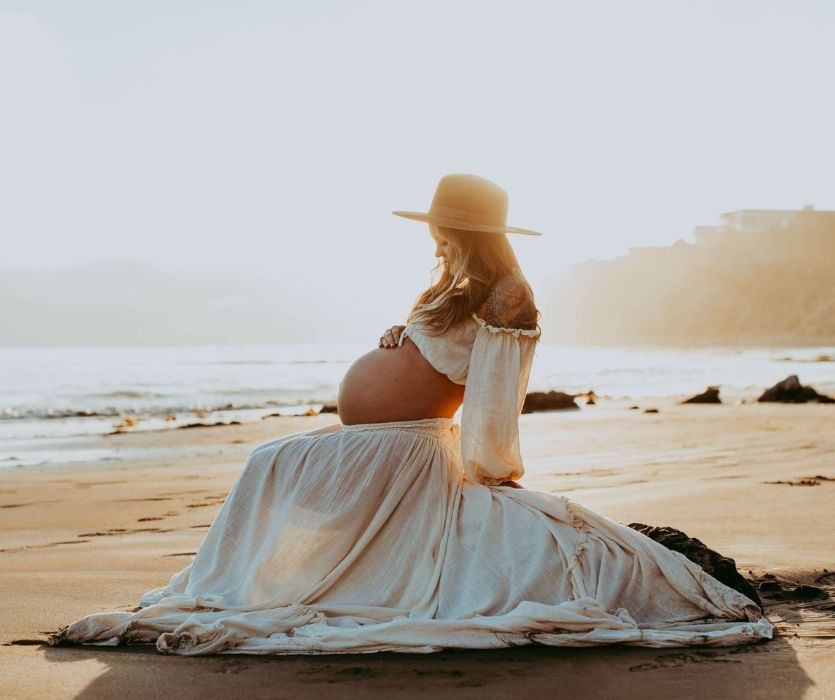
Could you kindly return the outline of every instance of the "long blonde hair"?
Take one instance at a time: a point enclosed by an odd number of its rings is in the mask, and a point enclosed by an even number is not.
[[[530,301],[535,302],[531,287],[522,274],[515,254],[505,234],[490,233],[442,227],[429,223],[430,228],[439,239],[447,242],[445,257],[440,259],[430,275],[431,285],[418,296],[407,318],[406,323],[421,323],[430,335],[443,335],[450,327],[467,319],[482,306],[491,290],[502,278],[512,274],[522,283]],[[536,310],[537,328],[540,313]]]

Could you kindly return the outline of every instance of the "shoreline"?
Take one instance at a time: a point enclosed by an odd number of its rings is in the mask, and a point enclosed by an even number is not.
[[[52,435],[40,434],[4,442],[0,432],[0,447],[7,447],[6,452],[0,452],[0,475],[10,470],[38,468],[42,466],[53,468],[69,460],[80,466],[88,462],[103,462],[123,459],[117,454],[118,444],[108,444],[107,438],[126,435],[162,435],[178,431],[246,425],[251,426],[274,419],[307,419],[330,415],[338,422],[335,403],[317,402],[278,407],[267,407],[195,412],[164,416],[84,416],[54,417],[38,421],[30,419],[10,419],[0,422],[0,428],[8,429],[24,423],[58,426],[65,422],[84,423],[92,430],[63,433],[59,431]],[[675,410],[693,395],[687,394],[631,397],[627,396],[598,395],[591,389],[595,404],[584,404],[585,392],[573,394],[578,397],[577,410],[595,414],[632,410],[653,413],[659,410]],[[741,396],[731,395],[713,406],[761,406],[755,395]],[[562,408],[536,408],[529,412],[523,410],[523,415],[546,413],[570,413],[578,411]],[[42,453],[43,459],[20,457],[28,453]],[[460,423],[461,408],[453,418]],[[99,452],[98,458],[89,457],[89,452]],[[544,392],[528,391],[528,397]],[[800,404],[784,403],[788,408]]]

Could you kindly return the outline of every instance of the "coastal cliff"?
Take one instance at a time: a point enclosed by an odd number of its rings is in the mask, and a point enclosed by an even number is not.
[[[806,209],[799,211],[739,211],[723,215],[721,226],[696,227],[692,243],[682,240],[665,247],[632,248],[628,254],[610,261],[588,260],[551,279],[542,296],[543,323],[551,328],[550,343],[697,345],[811,345],[835,343],[835,213]]]

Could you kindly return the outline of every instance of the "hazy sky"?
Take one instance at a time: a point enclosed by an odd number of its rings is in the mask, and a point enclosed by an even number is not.
[[[142,0],[0,2],[0,342],[95,342],[213,341],[204,324],[240,321],[229,325],[227,342],[281,340],[288,326],[303,329],[304,339],[375,340],[385,327],[402,321],[435,262],[427,226],[390,215],[393,209],[426,210],[439,177],[450,172],[474,172],[496,181],[510,192],[510,224],[544,231],[543,238],[511,237],[523,268],[538,291],[549,275],[587,257],[614,257],[631,246],[668,244],[728,211],[743,208],[835,208],[835,98],[830,87],[835,61],[835,3],[804,1],[467,2]],[[138,319],[141,330],[125,336],[130,317]],[[256,325],[275,322],[275,335]]]

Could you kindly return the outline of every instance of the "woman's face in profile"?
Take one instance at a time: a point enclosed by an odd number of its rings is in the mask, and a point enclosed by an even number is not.
[[[435,257],[442,257],[446,259],[446,255],[447,241],[440,237],[439,233],[436,226],[432,224],[429,225],[431,235],[436,244]]]

